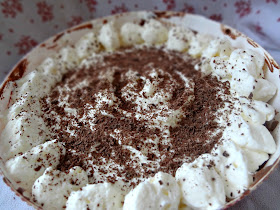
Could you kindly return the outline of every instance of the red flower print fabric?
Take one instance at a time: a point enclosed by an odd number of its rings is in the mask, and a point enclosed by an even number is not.
[[[45,2],[47,1],[41,1],[36,4],[37,8],[37,12],[40,17],[41,15],[41,20],[44,22],[50,21],[54,18],[53,11],[53,5],[51,5],[47,3]]]
[[[18,54],[23,55],[25,54],[35,46],[38,44],[36,40],[33,39],[29,36],[22,36],[20,40],[16,43],[14,45],[18,50]]]
[[[22,13],[23,12],[23,8],[21,2],[18,0],[6,0],[1,3],[0,3],[2,10],[1,10],[3,15],[5,15],[3,16],[7,18],[11,17],[9,18],[14,18],[16,17],[18,13]]]
[[[151,10],[167,10],[180,11],[192,14],[202,15],[213,20],[229,25],[236,28],[250,37],[269,51],[280,64],[280,5],[279,0],[186,0],[144,0],[140,1],[132,0],[128,1],[118,0],[64,0],[60,1],[56,0],[0,0],[0,47],[1,51],[0,55],[0,77],[1,83],[11,68],[27,53],[44,40],[57,33],[67,28],[98,17],[130,11]],[[278,173],[274,173],[274,181],[266,185],[262,185],[261,189],[256,191],[242,202],[232,209],[279,209],[280,203],[279,195],[275,193],[275,197],[271,192],[279,192],[280,186],[280,169],[278,169]],[[23,202],[14,196],[10,189],[8,189],[0,178],[0,197],[1,209],[32,210]]]

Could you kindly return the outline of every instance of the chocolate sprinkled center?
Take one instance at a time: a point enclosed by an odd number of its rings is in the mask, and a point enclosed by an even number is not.
[[[112,53],[102,55],[97,57],[90,66],[72,70],[66,74],[51,94],[41,100],[44,113],[43,117],[51,132],[50,139],[56,139],[64,143],[67,151],[65,156],[61,160],[58,169],[62,171],[66,171],[75,166],[80,166],[89,173],[90,183],[113,182],[120,179],[134,186],[144,179],[160,171],[175,175],[176,170],[184,163],[192,160],[205,153],[209,153],[212,149],[221,139],[223,128],[219,127],[216,121],[218,110],[223,108],[224,104],[219,91],[223,89],[225,94],[229,94],[229,85],[218,81],[215,77],[209,76],[202,77],[200,71],[195,70],[194,66],[200,60],[191,58],[186,54],[160,49],[144,47],[140,49],[133,48],[121,49]],[[144,91],[146,87],[150,87],[149,91]],[[174,122],[169,126],[168,121]]]

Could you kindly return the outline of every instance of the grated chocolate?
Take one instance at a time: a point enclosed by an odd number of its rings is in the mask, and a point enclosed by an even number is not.
[[[199,63],[198,59],[192,58],[186,54],[166,50],[162,48],[145,47],[143,48],[123,48],[111,53],[107,53],[95,60],[94,64],[75,69],[67,73],[50,94],[41,100],[44,113],[43,117],[51,132],[49,138],[63,142],[67,150],[66,155],[62,158],[57,169],[66,172],[74,166],[79,166],[86,170],[92,183],[115,182],[120,179],[133,187],[144,179],[151,176],[160,171],[175,175],[177,169],[185,162],[193,160],[202,154],[209,153],[221,140],[223,128],[215,121],[218,115],[217,111],[225,106],[219,92],[223,89],[225,94],[229,94],[229,84],[218,81],[215,77],[202,75],[200,71],[194,69],[195,64]],[[167,143],[161,129],[153,125],[153,119],[138,119],[134,113],[137,108],[137,104],[122,95],[124,88],[132,81],[122,76],[131,70],[138,72],[135,79],[138,83],[134,88],[139,95],[145,84],[144,77],[154,80],[148,73],[153,69],[159,69],[167,74],[160,75],[158,87],[164,90],[173,97],[168,101],[168,108],[175,110],[180,109],[183,114],[176,125],[166,128],[170,133]],[[101,91],[106,91],[114,96],[118,102],[118,106],[113,106],[103,103],[99,109],[105,111],[106,115],[98,110],[93,117],[89,117],[87,107],[95,107],[97,103],[96,95]],[[180,72],[194,83],[192,92],[185,85],[185,81],[175,72]],[[159,105],[151,103],[148,109],[142,110],[144,114],[154,114]],[[113,71],[113,79],[111,83],[106,79],[100,79],[100,75],[104,75],[109,70]],[[136,156],[136,150],[146,157],[147,161],[141,161]],[[76,115],[67,114],[66,108],[76,109]],[[117,138],[110,134],[117,130],[121,131]],[[86,80],[86,85],[78,87],[76,86]],[[176,81],[171,83],[168,74]],[[124,111],[131,113],[131,116],[124,115]],[[62,98],[66,99],[67,103],[62,103]],[[113,163],[108,167],[104,166],[109,163]]]

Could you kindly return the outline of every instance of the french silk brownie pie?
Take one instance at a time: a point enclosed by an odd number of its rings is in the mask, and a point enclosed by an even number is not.
[[[230,205],[253,189],[275,166],[279,160],[278,138],[279,132],[276,119],[279,82],[279,67],[269,55],[252,40],[232,29],[201,17],[182,13],[154,12],[133,12],[94,20],[68,30],[51,38],[36,48],[19,63],[2,85],[1,94],[1,119],[0,142],[1,167],[7,184],[29,203],[38,208],[51,209],[220,209]]]

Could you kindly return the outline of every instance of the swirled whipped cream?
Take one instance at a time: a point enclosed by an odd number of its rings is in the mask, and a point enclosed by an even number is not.
[[[276,149],[275,141],[263,123],[274,119],[275,109],[266,102],[275,95],[276,87],[264,78],[264,57],[253,50],[235,49],[227,39],[215,38],[209,35],[201,34],[179,26],[170,26],[152,18],[140,23],[125,23],[119,29],[110,21],[100,28],[99,33],[90,32],[82,37],[74,46],[67,46],[55,55],[48,58],[34,70],[15,82],[8,109],[2,112],[1,116],[5,126],[1,134],[1,157],[5,162],[7,173],[24,191],[24,195],[45,209],[178,209],[218,209],[224,206],[228,200],[238,197],[252,184],[254,174]]]

